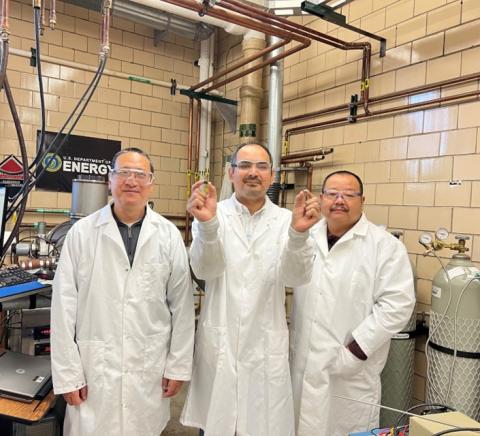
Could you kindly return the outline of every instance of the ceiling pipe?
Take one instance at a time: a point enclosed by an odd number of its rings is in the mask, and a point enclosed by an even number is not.
[[[268,147],[272,156],[272,167],[274,174],[273,182],[269,189],[267,194],[272,201],[277,205],[279,201],[280,183],[281,176],[280,167],[282,135],[283,93],[283,59],[270,65],[268,104]],[[284,48],[280,47],[271,53],[272,57],[283,52]],[[270,37],[270,44],[273,45],[279,40],[275,37]]]
[[[374,97],[369,99],[370,104],[376,104],[425,92],[427,92],[457,85],[473,81],[480,80],[480,73],[475,73],[473,74],[459,77],[416,87],[383,95],[384,96]],[[345,103],[340,105],[334,106],[316,111],[314,111],[299,115],[285,118],[282,120],[284,124],[287,124],[307,119],[325,115],[349,109],[349,104]],[[360,100],[357,104],[362,105],[363,101]]]
[[[143,5],[157,10],[161,10],[169,14],[173,14],[198,23],[200,21],[223,29],[228,33],[236,35],[240,35],[245,34],[248,30],[247,28],[219,19],[207,15],[200,17],[197,11],[193,9],[188,10],[181,6],[168,2],[156,0],[131,0],[129,2]],[[165,15],[165,25],[167,25],[169,17]],[[175,19],[174,17],[170,17],[171,19]]]
[[[435,109],[462,103],[474,102],[480,100],[480,90],[476,90],[471,92],[448,96],[421,102],[413,103],[369,112],[368,114],[361,114],[356,117],[356,122],[366,121],[372,119],[384,118],[389,116],[405,114],[421,110],[426,110]],[[345,117],[325,121],[311,124],[295,128],[289,129],[285,132],[286,141],[294,135],[312,131],[321,130],[328,128],[353,124]],[[287,155],[282,158],[282,162],[290,157]],[[305,161],[310,160],[306,156]]]

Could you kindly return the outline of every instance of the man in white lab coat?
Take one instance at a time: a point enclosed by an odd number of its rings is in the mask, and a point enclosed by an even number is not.
[[[313,277],[309,284],[295,289],[292,313],[291,350],[291,365],[297,436],[345,436],[354,431],[366,431],[378,426],[379,409],[357,401],[380,403],[380,374],[386,362],[391,337],[402,329],[409,319],[415,304],[413,278],[408,256],[403,244],[384,230],[368,221],[362,212],[364,200],[362,182],[358,176],[348,171],[336,171],[325,178],[320,197],[323,218],[312,230],[316,254]]]
[[[265,195],[272,181],[272,160],[268,150],[259,144],[241,145],[232,156],[229,176],[236,190],[232,197],[217,204],[215,187],[198,182],[194,185],[187,209],[196,219],[193,225],[193,241],[190,253],[192,269],[198,278],[206,280],[206,295],[197,330],[193,375],[181,421],[185,424],[202,428],[207,436],[293,436],[293,405],[288,360],[288,334],[285,312],[285,287],[309,282],[313,260],[313,256],[308,229],[319,220],[319,201],[307,191],[297,196],[293,213],[274,205]]]
[[[158,436],[169,419],[169,398],[176,394],[184,381],[190,379],[193,353],[194,320],[193,297],[187,256],[181,236],[176,227],[147,206],[148,197],[153,187],[154,170],[149,157],[140,149],[133,148],[120,151],[113,159],[109,182],[114,202],[78,222],[67,233],[53,285],[52,312],[52,368],[55,394],[63,394],[67,404],[64,432],[65,436]]]

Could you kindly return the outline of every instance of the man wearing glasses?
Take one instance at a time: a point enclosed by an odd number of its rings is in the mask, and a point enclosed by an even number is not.
[[[265,195],[272,181],[272,161],[269,151],[260,144],[243,144],[232,155],[229,176],[235,191],[232,197],[217,204],[216,190],[210,183],[207,190],[202,181],[194,184],[187,208],[196,219],[193,225],[193,240],[190,253],[192,269],[198,278],[206,280],[206,295],[198,326],[193,375],[181,421],[185,424],[202,428],[207,436],[294,436],[293,408],[288,359],[288,334],[285,311],[285,287],[308,283],[314,259],[308,229],[319,220],[319,201],[308,192],[301,192],[296,198],[293,213],[274,205]]]
[[[412,272],[407,253],[402,243],[384,230],[368,221],[362,212],[364,201],[362,180],[350,171],[337,171],[327,176],[323,183],[321,198],[321,210],[323,218],[312,230],[316,255],[313,276],[309,284],[295,289],[292,317],[291,365],[297,436],[344,436],[355,431],[366,431],[378,427],[379,409],[357,401],[379,404],[380,400],[380,374],[385,364],[391,337],[402,329],[410,318],[415,302]]]
[[[63,434],[73,436],[129,436],[133,435],[159,436],[169,418],[169,398],[177,394],[184,380],[190,380],[193,350],[194,320],[193,297],[188,261],[181,235],[174,225],[146,206],[149,195],[153,187],[154,171],[150,158],[141,149],[129,148],[121,151],[114,156],[109,181],[113,202],[75,224],[68,233],[63,247],[53,286],[52,311],[52,374],[55,393],[63,395],[68,405]]]

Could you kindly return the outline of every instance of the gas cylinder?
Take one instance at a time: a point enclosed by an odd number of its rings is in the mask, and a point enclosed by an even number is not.
[[[382,405],[401,410],[406,410],[411,407],[413,395],[414,365],[416,316],[415,309],[408,323],[401,332],[393,336],[391,342],[386,364],[381,374],[381,384],[382,388],[381,403]],[[380,412],[380,427],[389,427],[393,425],[399,417],[398,413],[382,408]],[[414,279],[415,291],[416,294],[416,272],[415,265],[411,262],[412,271]],[[390,232],[399,239],[402,232]]]
[[[445,247],[458,251],[444,268],[440,269],[434,277],[432,285],[432,301],[429,326],[429,336],[426,349],[428,361],[427,376],[427,402],[446,404],[476,420],[480,420],[480,271],[471,261],[465,246],[467,236],[458,235],[456,244],[444,244]]]

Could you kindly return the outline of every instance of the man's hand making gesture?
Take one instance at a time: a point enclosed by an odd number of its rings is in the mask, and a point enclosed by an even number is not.
[[[291,224],[292,228],[298,232],[304,232],[308,230],[316,223],[320,220],[320,200],[309,191],[305,189],[298,193],[295,199],[294,207],[292,213],[292,222]]]
[[[212,183],[203,181],[199,181],[192,185],[192,192],[187,204],[187,211],[199,221],[204,222],[211,220],[216,215],[217,203],[217,194],[216,189]]]

